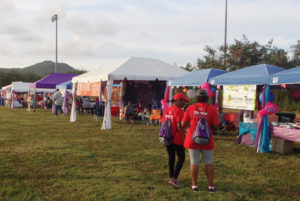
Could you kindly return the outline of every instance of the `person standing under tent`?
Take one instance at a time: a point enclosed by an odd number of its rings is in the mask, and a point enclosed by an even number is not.
[[[214,172],[213,161],[213,153],[214,145],[213,134],[213,130],[217,129],[220,123],[217,110],[214,106],[208,104],[208,99],[209,99],[207,91],[203,89],[199,89],[196,94],[197,103],[189,106],[185,112],[181,125],[185,128],[189,122],[190,125],[187,132],[184,144],[184,147],[188,149],[189,153],[190,161],[190,171],[192,182],[192,191],[197,193],[198,189],[198,178],[200,158],[200,154],[202,155],[202,159],[205,165],[205,171],[207,178],[209,186],[208,188],[209,192],[215,192],[216,190],[213,181]],[[202,145],[195,143],[192,139],[192,135],[201,117],[201,116],[205,118],[210,129],[210,136],[208,144]]]
[[[64,114],[62,110],[63,98],[61,92],[60,93],[59,89],[56,89],[56,91],[53,97],[55,106],[55,113],[56,117],[59,109],[59,112],[60,110],[62,117]]]
[[[168,182],[170,184],[177,188],[180,188],[180,185],[178,183],[177,179],[183,166],[185,159],[185,153],[183,145],[184,143],[184,131],[181,126],[181,121],[183,117],[184,114],[181,108],[185,105],[185,103],[191,101],[187,98],[186,98],[184,94],[180,93],[179,93],[174,96],[174,98],[175,104],[170,106],[164,111],[162,120],[164,123],[167,119],[171,119],[173,137],[172,144],[166,147],[168,153],[169,159],[169,172],[170,178]],[[175,154],[176,152],[178,158],[177,163],[175,168],[174,170],[175,160]]]

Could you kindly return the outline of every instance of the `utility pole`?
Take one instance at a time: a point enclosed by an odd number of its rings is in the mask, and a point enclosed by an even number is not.
[[[225,27],[224,42],[224,67],[226,71],[226,67],[227,51],[227,0],[225,0]]]
[[[57,26],[58,16],[56,13],[53,17],[52,15],[51,21],[56,23],[56,54],[55,69],[55,73],[57,73],[57,57],[58,53],[57,46],[57,39],[58,35],[57,32],[58,34],[57,30]]]

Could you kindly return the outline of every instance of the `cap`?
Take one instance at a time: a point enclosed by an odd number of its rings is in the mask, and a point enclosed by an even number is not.
[[[203,89],[198,89],[196,93],[196,96],[205,97],[203,96],[208,96],[207,90]]]
[[[188,102],[190,101],[185,95],[181,93],[176,93],[178,94],[174,95],[174,100],[177,100],[182,99]]]

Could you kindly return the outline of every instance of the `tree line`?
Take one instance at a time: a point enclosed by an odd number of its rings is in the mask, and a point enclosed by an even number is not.
[[[10,84],[15,81],[32,82],[34,82],[42,78],[34,73],[30,72],[21,73],[23,72],[14,71],[10,71],[6,72],[0,71],[0,88],[1,88]]]
[[[6,86],[16,81],[29,82],[34,82],[42,78],[42,77],[37,75],[33,72],[23,72],[17,71],[11,70],[13,71],[3,72],[5,71],[0,71],[0,89],[4,86]],[[76,74],[82,74],[86,72],[85,70],[74,70],[76,71],[71,71],[67,73]]]
[[[233,44],[227,45],[226,58],[226,63],[225,60],[225,55],[224,50],[225,46],[223,45],[216,49],[209,46],[204,47],[205,55],[203,58],[197,58],[197,65],[192,65],[190,62],[185,65],[180,67],[188,71],[191,71],[195,69],[201,69],[214,68],[232,71],[245,67],[264,63],[286,68],[291,68],[300,65],[300,40],[297,41],[295,45],[290,46],[290,50],[288,51],[277,47],[273,45],[273,39],[269,40],[265,45],[260,44],[255,41],[251,42],[244,34],[241,40],[235,39]]]

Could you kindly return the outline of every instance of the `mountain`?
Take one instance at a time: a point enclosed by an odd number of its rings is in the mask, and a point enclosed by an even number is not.
[[[32,65],[27,67],[21,68],[0,68],[0,71],[6,72],[13,71],[22,72],[20,73],[30,72],[34,73],[37,75],[42,77],[49,74],[49,73],[53,73],[55,70],[55,63],[52,61],[43,61],[43,62]],[[57,66],[57,73],[68,73],[73,72],[78,70],[65,63],[58,63]]]

